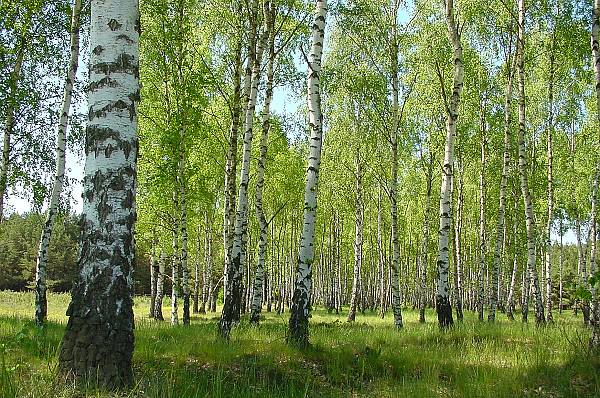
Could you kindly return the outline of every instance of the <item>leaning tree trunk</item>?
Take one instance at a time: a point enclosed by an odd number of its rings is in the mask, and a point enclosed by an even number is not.
[[[519,151],[518,149],[520,183],[525,209],[527,244],[527,265],[528,275],[526,271],[523,295],[525,296],[522,309],[523,321],[527,322],[528,300],[529,290],[531,285],[535,303],[535,315],[537,324],[545,324],[544,309],[539,284],[536,266],[535,225],[533,207],[531,195],[529,189],[527,171],[528,173],[527,158],[525,144],[525,75],[524,71],[525,41],[525,0],[518,0],[519,9],[518,38],[517,44],[518,60],[517,64],[519,97],[518,99],[519,119],[518,139]]]
[[[598,127],[600,130],[600,0],[594,0],[594,4],[592,18],[592,30],[591,41],[595,79],[596,97]],[[590,316],[592,327],[592,336],[589,343],[591,350],[597,354],[600,353],[600,308],[599,299],[595,287],[597,283],[590,287],[592,291],[592,312]],[[597,161],[596,169],[594,179],[594,191],[592,197],[594,205],[597,199],[598,180],[600,177],[600,161]],[[595,213],[594,207],[592,217],[593,223],[592,227],[594,233],[592,237],[593,247],[595,247],[596,237]],[[596,272],[595,261],[596,260],[593,256],[590,266],[590,276]]]
[[[347,321],[351,322],[355,321],[356,311],[359,295],[359,281],[363,259],[363,240],[364,218],[364,209],[362,188],[362,182],[363,174],[360,156],[360,147],[356,148],[355,168],[356,187],[355,210],[355,231],[353,276],[350,306]]]
[[[452,95],[450,99],[444,98],[447,116],[446,123],[446,138],[442,177],[440,201],[440,218],[438,254],[437,265],[438,270],[436,300],[436,308],[440,327],[444,328],[453,325],[453,320],[449,294],[448,276],[449,272],[449,238],[451,227],[451,183],[453,172],[454,150],[454,140],[456,133],[460,95],[463,87],[464,75],[464,70],[462,58],[462,45],[460,39],[460,31],[455,21],[453,0],[445,0],[445,11],[449,38],[453,46],[453,56],[454,66]]]
[[[324,44],[325,21],[327,10],[327,0],[316,0],[314,18],[311,30],[311,47],[308,59],[308,101],[310,134],[308,164],[304,200],[303,225],[301,233],[297,267],[287,339],[290,344],[303,348],[307,347],[309,343],[308,321],[310,309],[310,297],[312,286],[312,264],[314,260],[314,237],[316,220],[318,181],[322,142],[323,124],[321,109],[321,96],[320,83],[321,61]]]
[[[512,45],[512,34],[508,49],[507,66],[507,82],[504,105],[504,133],[503,156],[502,171],[500,184],[499,203],[494,250],[492,278],[492,284],[493,288],[490,293],[490,306],[488,316],[488,322],[494,322],[497,307],[498,299],[497,289],[494,288],[498,285],[498,277],[502,262],[502,247],[505,237],[506,192],[510,162],[511,121],[512,117],[511,109],[511,105],[513,94],[513,81],[514,73],[513,62],[511,62]],[[511,286],[514,287],[514,279],[515,275],[513,271],[511,278]],[[507,310],[512,315],[512,309],[508,309],[510,306],[510,300],[507,300]],[[508,295],[512,300],[512,292]]]
[[[46,270],[48,259],[48,250],[53,227],[57,212],[64,181],[65,173],[66,132],[67,128],[73,88],[76,73],[78,66],[79,44],[79,36],[81,0],[75,0],[72,12],[70,43],[70,63],[66,78],[56,143],[56,168],[52,192],[49,205],[48,212],[41,236],[36,265],[35,314],[36,324],[41,325],[45,322],[47,314],[46,281]],[[0,207],[0,219],[3,211]]]
[[[463,220],[464,192],[463,175],[464,177],[463,164],[459,160],[458,167],[458,187],[456,209],[456,216],[454,228],[453,243],[454,251],[453,255],[455,268],[454,277],[455,285],[454,285],[456,309],[456,318],[458,322],[463,322],[463,270],[462,247],[462,224]]]
[[[156,296],[154,308],[153,317],[157,320],[164,320],[162,309],[164,294],[164,288],[165,266],[165,254],[161,251],[159,256],[158,267],[158,272],[156,280]]]
[[[113,0],[92,0],[91,7],[90,43],[92,50],[90,57],[90,84],[88,88],[89,117],[86,132],[85,164],[81,247],[78,265],[79,270],[72,291],[72,300],[67,311],[69,318],[59,355],[59,368],[63,373],[111,388],[129,385],[133,382],[132,359],[134,345],[133,284],[133,272],[135,255],[134,224],[136,218],[135,198],[136,165],[138,144],[136,132],[136,103],[139,98],[139,40],[140,26],[138,1],[124,2]]]
[[[269,56],[266,75],[267,79],[265,100],[262,113],[262,131],[260,143],[260,155],[257,164],[257,179],[255,193],[255,209],[260,228],[259,237],[258,257],[254,280],[253,294],[252,297],[250,323],[258,325],[262,308],[263,297],[263,293],[265,285],[265,258],[267,246],[268,230],[268,224],[264,213],[263,204],[263,194],[265,167],[268,144],[268,137],[270,129],[270,107],[273,95],[273,86],[275,53],[274,42],[275,38],[274,25],[274,12],[268,9],[268,2],[265,2],[265,22],[266,30],[269,35]]]

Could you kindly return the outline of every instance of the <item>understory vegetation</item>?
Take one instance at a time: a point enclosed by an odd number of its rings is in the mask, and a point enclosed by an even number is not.
[[[395,397],[405,396],[426,397],[585,397],[600,396],[600,363],[587,354],[588,331],[570,310],[555,315],[555,325],[543,327],[508,321],[501,315],[495,324],[478,322],[474,313],[466,312],[464,322],[442,332],[435,323],[418,324],[418,311],[405,310],[405,328],[398,332],[390,322],[369,311],[358,315],[355,323],[345,323],[346,307],[340,315],[331,314],[321,308],[314,310],[311,321],[311,348],[301,352],[285,344],[287,314],[266,313],[259,327],[250,326],[244,317],[228,344],[218,338],[216,325],[219,312],[193,316],[190,327],[172,328],[168,323],[147,319],[148,298],[137,296],[134,307],[136,322],[134,365],[136,382],[133,388],[110,394],[85,385],[74,385],[58,377],[56,372],[58,347],[64,331],[69,296],[65,294],[49,294],[49,321],[43,329],[36,328],[31,312],[34,298],[30,293],[0,292],[0,395],[4,397],[80,397],[84,396],[177,397],[271,396],[275,397],[348,396]],[[427,319],[435,319],[432,311]]]

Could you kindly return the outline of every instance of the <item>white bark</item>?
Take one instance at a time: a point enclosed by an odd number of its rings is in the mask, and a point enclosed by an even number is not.
[[[514,67],[511,61],[512,45],[512,37],[509,45],[506,65],[507,69],[507,82],[504,105],[504,133],[503,156],[502,171],[500,184],[499,205],[496,232],[496,237],[494,249],[492,286],[496,286],[498,281],[498,276],[502,263],[502,252],[501,248],[505,238],[506,189],[510,164],[510,137],[512,113],[511,110],[511,105],[513,94],[513,87]],[[492,289],[491,294],[488,321],[494,322],[498,299],[497,293],[496,289]],[[511,287],[514,287],[515,270],[511,277]],[[510,300],[507,300],[507,306],[511,306]],[[508,295],[512,300],[512,292]]]
[[[3,139],[2,160],[0,167],[0,222],[2,222],[4,215],[4,203],[8,182],[8,176],[10,161],[10,155],[12,146],[11,142],[15,124],[15,114],[17,110],[17,101],[16,97],[18,93],[18,85],[21,78],[22,65],[24,61],[27,48],[27,29],[24,29],[17,41],[15,49],[16,56],[14,66],[9,79],[9,86],[8,90],[4,131]]]
[[[315,13],[311,31],[311,47],[308,62],[308,93],[307,97],[308,103],[310,132],[308,164],[304,197],[304,205],[303,222],[295,281],[288,335],[288,342],[304,348],[308,345],[308,320],[310,309],[310,296],[312,288],[312,265],[314,258],[314,237],[316,217],[319,169],[322,145],[323,119],[321,111],[321,94],[320,83],[321,61],[324,44],[325,21],[327,10],[327,0],[315,0]]]
[[[359,297],[359,281],[363,259],[363,240],[364,218],[364,209],[362,187],[363,171],[360,156],[360,147],[356,148],[355,167],[356,190],[355,207],[355,231],[354,254],[354,259],[353,276],[350,306],[347,322],[352,322],[355,320],[357,305]]]
[[[76,376],[93,378],[94,382],[112,388],[130,384],[133,378],[132,366],[133,344],[133,273],[135,253],[135,244],[133,232],[136,217],[135,201],[136,166],[138,145],[137,134],[136,103],[139,99],[139,35],[140,31],[138,1],[124,3],[116,0],[93,0],[91,6],[90,42],[92,50],[90,58],[90,83],[88,87],[88,121],[86,135],[83,201],[82,240],[79,261],[79,272],[72,291],[72,300],[67,313],[69,319],[59,358],[59,368],[64,372]]]
[[[48,250],[53,227],[57,212],[64,181],[65,173],[66,134],[74,82],[78,66],[80,14],[82,4],[80,0],[75,0],[72,12],[70,43],[70,53],[69,66],[66,77],[56,142],[56,166],[53,187],[45,223],[41,235],[36,264],[35,315],[37,325],[44,324],[47,314],[46,281],[46,270],[48,259]],[[3,211],[0,207],[0,220]]]
[[[248,189],[253,133],[253,122],[260,78],[262,55],[266,38],[265,34],[259,42],[255,58],[249,57],[248,64],[252,66],[250,75],[247,67],[245,84],[250,81],[250,90],[248,99],[246,104],[244,126],[244,138],[242,159],[234,229],[233,244],[227,268],[227,287],[225,291],[224,304],[219,327],[220,333],[223,338],[228,339],[232,325],[239,320],[242,300],[242,275],[246,265],[247,220],[248,216]],[[254,17],[252,23],[256,24]],[[256,28],[251,28],[252,32]],[[256,2],[253,3],[256,8]]]
[[[600,0],[594,0],[593,7],[591,45],[592,49],[594,73],[595,77],[596,101],[597,109],[598,131],[600,131]],[[590,319],[593,329],[592,336],[589,344],[591,349],[597,354],[600,352],[600,308],[599,298],[595,286],[591,286],[592,296],[592,302]],[[596,224],[595,205],[597,200],[598,180],[600,177],[600,160],[597,160],[592,198],[593,199],[592,216],[593,224],[592,228],[594,233],[592,237],[593,247],[595,249],[596,235]],[[590,274],[593,275],[596,271],[595,256],[593,256],[590,266]]]
[[[445,7],[448,35],[453,47],[453,86],[451,98],[445,98],[447,115],[446,124],[446,139],[442,172],[442,177],[440,201],[440,219],[437,267],[438,271],[436,301],[438,320],[440,327],[447,327],[453,324],[452,314],[449,296],[448,276],[449,272],[449,238],[451,227],[451,184],[453,173],[454,149],[454,140],[456,133],[459,103],[464,81],[464,68],[462,58],[462,47],[459,29],[455,21],[453,0],[445,0]]]
[[[259,324],[260,313],[262,309],[263,296],[263,292],[265,285],[265,259],[268,234],[268,224],[264,213],[263,204],[263,194],[265,167],[268,144],[268,138],[270,127],[270,107],[273,95],[273,84],[275,55],[274,41],[275,37],[274,26],[274,19],[275,15],[274,11],[269,10],[268,6],[269,2],[265,2],[265,29],[269,36],[269,54],[266,75],[267,79],[265,99],[262,114],[262,132],[260,142],[260,155],[257,164],[257,179],[255,193],[255,208],[260,230],[259,236],[258,259],[255,273],[254,284],[251,307],[251,314],[250,321],[255,324]]]
[[[522,309],[523,321],[527,321],[528,297],[530,287],[530,283],[535,302],[535,315],[537,324],[545,324],[544,312],[536,267],[535,224],[532,200],[529,189],[527,172],[528,172],[526,148],[525,143],[525,78],[524,67],[525,45],[525,0],[519,0],[519,17],[518,40],[517,44],[518,58],[517,66],[518,72],[519,100],[519,135],[518,139],[519,151],[519,170],[521,190],[524,202],[526,222],[527,244],[527,265],[528,275],[525,276],[524,294],[525,298]]]
[[[160,255],[159,255],[157,280],[156,283],[156,296],[154,310],[154,318],[158,320],[164,320],[162,308],[164,293],[165,264],[165,254],[161,251]]]

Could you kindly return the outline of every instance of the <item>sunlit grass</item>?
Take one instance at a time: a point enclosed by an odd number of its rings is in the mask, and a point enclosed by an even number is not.
[[[250,326],[245,319],[234,330],[229,344],[216,338],[217,313],[193,315],[191,327],[173,327],[167,322],[157,322],[148,318],[148,298],[137,298],[134,307],[136,318],[136,346],[134,355],[136,386],[119,394],[134,397],[197,397],[248,396],[296,397],[311,396],[428,397],[517,397],[524,396],[557,397],[600,397],[599,361],[588,356],[585,349],[589,333],[571,313],[555,314],[556,324],[543,328],[517,322],[508,322],[501,313],[496,324],[480,323],[468,312],[464,323],[444,332],[438,329],[433,311],[427,311],[428,323],[419,325],[417,312],[404,310],[405,327],[399,332],[392,327],[391,313],[383,320],[375,313],[358,314],[355,324],[345,323],[346,314],[335,315],[318,308],[311,318],[311,349],[302,352],[285,345],[285,336],[288,314],[266,313],[260,328]],[[49,323],[42,331],[33,326],[33,294],[0,292],[0,351],[4,364],[0,370],[0,396],[58,397],[111,396],[90,386],[65,384],[56,374],[57,350],[63,332],[69,295],[49,295]],[[166,299],[163,314],[167,320],[170,314],[169,303]]]

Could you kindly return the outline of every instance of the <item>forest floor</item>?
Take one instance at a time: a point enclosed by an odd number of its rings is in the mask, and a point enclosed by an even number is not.
[[[280,397],[359,397],[600,397],[600,360],[589,356],[586,350],[589,333],[571,312],[555,313],[555,325],[539,328],[532,323],[511,322],[501,313],[497,323],[478,322],[475,315],[467,312],[464,323],[444,332],[439,331],[433,311],[427,311],[427,324],[419,324],[417,311],[404,310],[405,328],[398,332],[393,327],[390,313],[382,321],[376,313],[357,314],[357,323],[347,324],[345,314],[337,315],[318,309],[313,312],[310,327],[312,347],[306,351],[299,351],[286,345],[285,336],[288,314],[265,313],[260,327],[251,327],[245,319],[234,329],[229,344],[216,338],[217,313],[193,316],[191,327],[172,327],[169,322],[158,322],[147,318],[148,298],[136,298],[134,309],[136,320],[134,364],[136,383],[133,388],[112,395],[89,386],[68,384],[56,376],[58,346],[64,330],[69,295],[49,295],[49,323],[40,331],[33,323],[33,293],[0,292],[0,397],[54,397],[227,397],[263,396]],[[170,316],[169,302],[165,299],[164,316]]]

